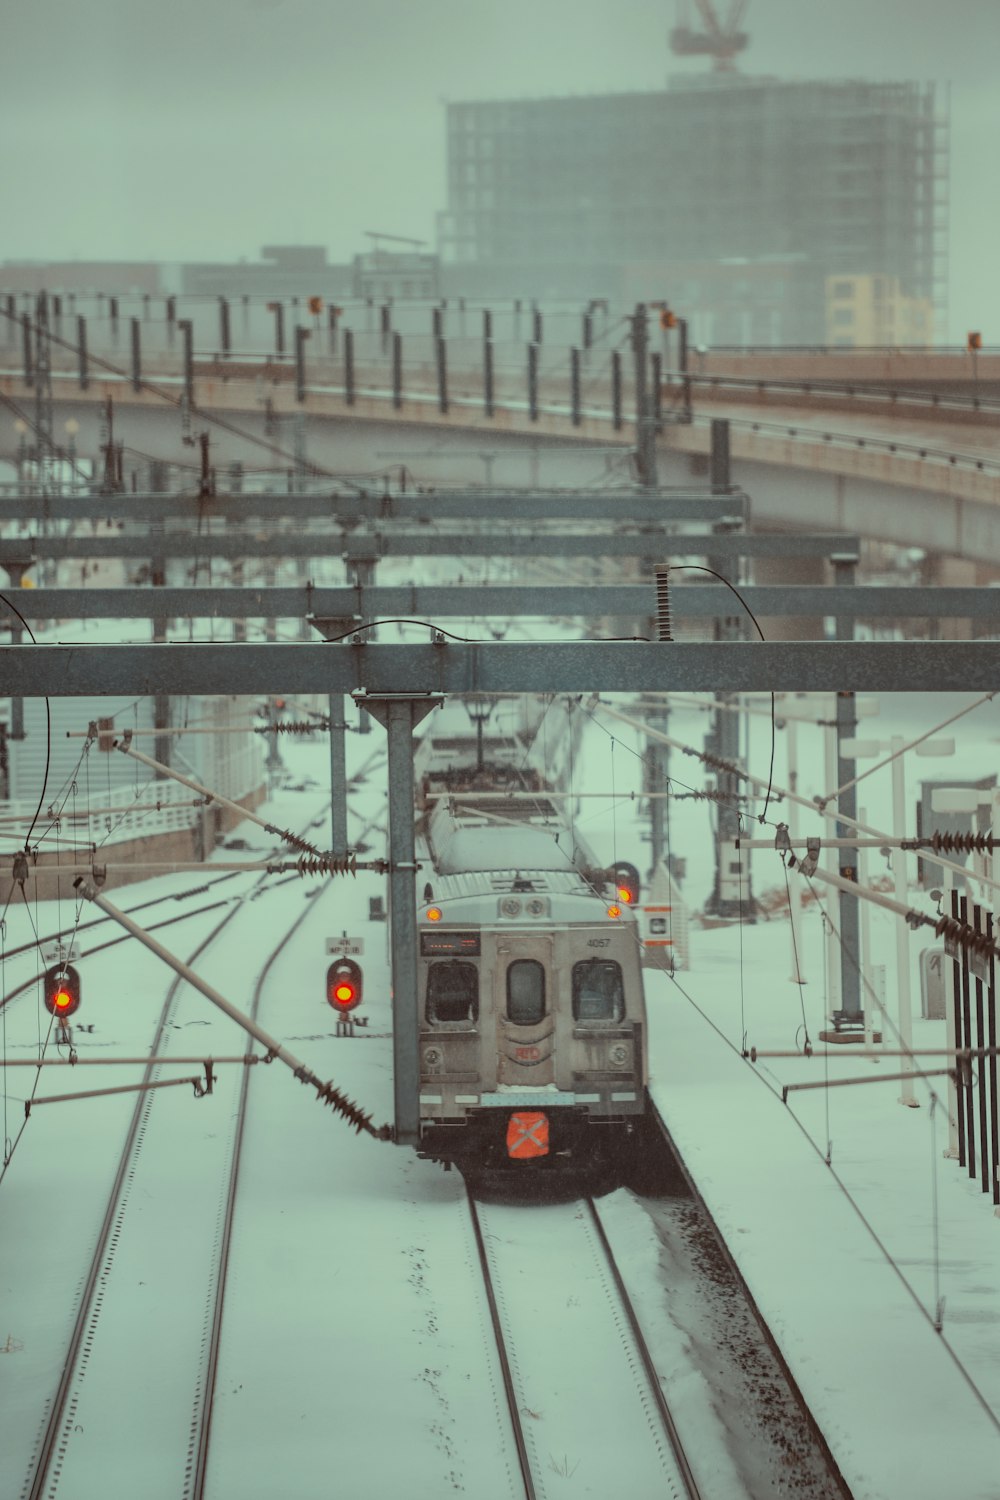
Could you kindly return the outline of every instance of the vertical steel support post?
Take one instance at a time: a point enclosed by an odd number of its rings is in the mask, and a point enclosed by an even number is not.
[[[841,1000],[842,1020],[852,1027],[863,1027],[863,1011],[860,992],[859,905],[857,896],[841,889],[838,894],[841,962]],[[841,746],[843,740],[853,738],[858,732],[854,691],[842,691],[836,693],[837,786],[853,781],[856,769],[854,760],[842,757]],[[854,586],[858,554],[844,553],[831,556],[835,587],[846,590]],[[855,631],[854,611],[846,606],[834,619],[837,640],[853,640]],[[840,852],[839,872],[842,879],[857,884],[857,870],[853,850],[844,847]],[[838,797],[838,812],[853,820],[857,815],[857,795],[855,786],[850,785]],[[851,839],[851,826],[839,822],[835,825],[837,839]]]
[[[492,312],[487,309],[483,309],[483,337],[484,343],[491,342],[493,335],[493,327]]]
[[[275,352],[279,355],[283,355],[285,348],[284,317],[284,304],[278,300],[273,306],[275,324],[274,328]]]
[[[301,325],[297,325],[294,334],[295,366],[295,400],[300,403],[305,402],[306,396],[305,344],[310,335],[310,331]]]
[[[331,811],[331,852],[334,857],[346,856],[348,845],[345,699],[342,693],[330,693],[328,701],[330,756]]]
[[[611,388],[613,427],[615,431],[620,431],[623,425],[622,404],[622,387],[621,356],[619,350],[613,350],[611,357]]]
[[[660,352],[654,352],[651,357],[651,411],[654,434],[659,434],[663,428],[662,401],[663,376],[662,371],[663,360]]]
[[[541,310],[536,305],[533,309],[533,321],[532,342],[536,345],[541,345],[543,338],[543,318]]]
[[[688,323],[686,318],[680,318],[677,323],[678,331],[678,366],[682,376],[682,393],[683,409],[682,420],[686,423],[690,423],[692,418],[691,383],[689,372],[689,356]]]
[[[713,889],[705,908],[706,912],[727,919],[737,919],[749,924],[756,922],[748,852],[735,848],[741,832],[741,781],[734,771],[720,767],[717,773],[718,806],[716,863]],[[740,715],[723,705],[735,703],[733,693],[715,693],[717,707],[709,742],[711,750],[727,763],[736,766],[740,761]],[[719,641],[743,641],[746,636],[746,623],[737,603],[727,589],[725,612],[714,621],[714,638]],[[733,583],[739,581],[740,561],[738,557],[708,555],[708,567]],[[723,519],[713,524],[712,530],[720,535],[733,530],[736,523]],[[728,488],[728,474],[720,467],[716,476],[724,488]]]
[[[193,331],[193,322],[189,319],[183,319],[176,322],[182,336],[182,363],[184,396],[190,410],[194,403]]]
[[[447,414],[449,409],[448,396],[446,343],[444,337],[438,336],[435,341],[436,365],[439,409],[442,414]]]
[[[973,954],[972,961],[975,965],[976,1035],[975,1046],[981,1052],[976,1062],[980,1145],[980,1174],[981,1188],[984,1193],[990,1192],[991,1159],[992,1141],[988,1117],[989,1095],[987,1077],[987,1060],[982,1051],[986,1045],[986,1025],[984,999],[984,981],[987,975],[987,962],[984,955]],[[984,935],[988,932],[986,908],[977,903],[974,909],[974,927],[977,933]]]
[[[492,418],[494,414],[494,379],[493,346],[491,339],[485,339],[483,347],[483,376],[484,410],[485,415]]]
[[[393,405],[395,410],[400,410],[403,405],[402,364],[402,335],[395,330],[392,334],[392,371]]]
[[[977,1176],[975,1142],[975,1104],[971,1082],[971,1066],[967,1071],[960,1069],[964,1077],[966,1167],[970,1180]],[[964,946],[960,948],[962,973],[962,1040],[960,1045],[966,1048],[973,1047],[971,1020],[969,950]],[[960,905],[960,920],[968,926],[970,919],[970,902],[968,896],[962,895]]]
[[[710,486],[713,494],[725,494],[731,489],[730,424],[728,419],[712,419],[710,429],[711,437],[710,460]]]
[[[343,342],[345,403],[350,406],[354,404],[355,400],[354,342],[354,334],[352,329],[345,327]]]
[[[150,579],[154,589],[164,587],[166,583],[166,560],[157,543],[164,536],[165,527],[162,518],[150,522]],[[154,730],[165,730],[170,728],[170,696],[164,693],[155,693],[153,704]],[[169,467],[161,461],[154,461],[150,466],[149,482],[151,493],[166,493],[169,487]],[[171,764],[171,738],[169,734],[156,734],[154,741],[154,757],[163,767]],[[157,614],[152,621],[152,639],[154,643],[166,642],[168,633],[168,618]],[[163,771],[155,771],[156,778],[161,779],[166,775]]]
[[[23,313],[21,317],[23,370],[23,381],[26,387],[32,387],[34,383],[34,367],[33,362],[31,317],[29,313]]]
[[[80,389],[85,390],[89,388],[87,334],[87,322],[84,316],[78,315],[76,320],[77,324],[78,367],[78,381]]]
[[[380,306],[380,325],[381,345],[382,353],[385,354],[388,350],[391,331],[391,313],[389,304],[385,303]]]
[[[141,347],[140,320],[135,317],[131,317],[130,323],[131,371],[131,380],[132,390],[138,394],[142,387],[141,362]]]
[[[224,297],[219,297],[220,337],[220,348],[223,358],[228,358],[231,352],[230,306],[228,300]]]
[[[593,341],[593,320],[590,312],[585,312],[582,317],[582,324],[581,337],[583,349],[586,353],[591,349]]]
[[[646,305],[641,303],[636,305],[632,321],[632,343],[634,356],[636,459],[639,482],[642,487],[656,489],[658,482],[655,442],[655,429],[650,408],[648,384],[648,315]]]
[[[896,950],[898,1023],[901,1047],[905,1050],[912,1047],[912,1009],[910,973],[909,929],[904,922],[896,922]],[[890,746],[894,756],[892,763],[893,836],[900,839],[906,838],[905,768],[902,753],[904,741],[902,736],[892,736]],[[908,904],[908,857],[905,848],[895,848],[892,854],[895,900],[904,905]],[[901,1061],[900,1071],[904,1074],[899,1102],[908,1107],[915,1107],[917,1103],[913,1088],[913,1061],[905,1056]]]
[[[573,347],[570,352],[570,379],[571,413],[572,426],[580,426],[582,421],[581,402],[580,349]]]
[[[957,1052],[964,1045],[963,1040],[963,979],[965,967],[962,957],[963,951],[954,940],[945,935],[945,958],[952,958],[952,1002],[953,1030],[952,1043]],[[955,1075],[956,1154],[960,1166],[964,1166],[966,1159],[965,1120],[965,1073],[956,1060]],[[957,921],[962,920],[962,900],[957,889],[952,888],[950,892],[950,915]]]
[[[24,700],[20,697],[11,697],[11,709],[10,740],[21,741],[25,740],[24,721]],[[21,587],[26,568],[24,564],[7,561],[2,564],[7,573],[11,588],[15,590]],[[10,642],[13,647],[23,644],[24,632],[20,620],[14,614],[10,624]]]
[[[988,1065],[990,1107],[989,1111],[991,1138],[992,1168],[991,1186],[993,1205],[1000,1205],[1000,1098],[998,1094],[998,1066],[996,1053],[997,1039],[995,979],[995,961],[991,950],[987,956],[987,1044],[991,1050]],[[995,941],[995,921],[992,913],[986,913],[986,931],[991,943]]]
[[[527,390],[529,414],[530,421],[534,422],[538,420],[538,344],[533,342],[527,346]]]
[[[393,1010],[395,1141],[404,1145],[418,1145],[420,1136],[419,1089],[419,1029],[414,812],[413,729],[440,698],[429,694],[368,699],[364,692],[353,694],[356,702],[367,709],[387,730],[389,850],[389,896]]]

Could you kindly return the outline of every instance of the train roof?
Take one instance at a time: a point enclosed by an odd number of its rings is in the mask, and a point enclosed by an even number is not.
[[[576,837],[570,824],[554,812],[550,803],[541,808],[537,799],[524,799],[523,817],[506,821],[488,821],[488,814],[477,814],[476,810],[441,802],[431,815],[428,828],[429,854],[436,872],[443,874],[508,871],[571,872],[579,880],[578,867],[595,863],[590,849]]]

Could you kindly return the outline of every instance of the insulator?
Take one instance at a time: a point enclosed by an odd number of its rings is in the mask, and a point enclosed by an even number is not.
[[[963,852],[992,853],[996,846],[993,834],[976,832],[954,833],[935,830],[928,839],[920,841],[924,845],[928,844],[934,852],[942,853]]]
[[[363,1131],[379,1140],[392,1140],[394,1135],[392,1125],[372,1125],[372,1117],[351,1100],[331,1083],[320,1083],[313,1077],[304,1076],[302,1082],[312,1084],[318,1098],[353,1127],[356,1135]]]
[[[349,853],[342,856],[326,855],[311,851],[296,862],[296,872],[300,875],[318,874],[327,875],[346,875],[357,876],[357,858],[355,853]]]
[[[265,825],[265,831],[278,837],[286,844],[301,851],[306,854],[323,858],[322,853],[312,844],[298,835],[288,830],[282,830],[273,825]]]
[[[973,928],[950,916],[942,916],[934,925],[935,936],[941,936],[972,953],[988,957],[1000,956],[990,936],[980,933]]]
[[[273,734],[306,735],[318,732],[328,732],[330,727],[329,718],[313,721],[284,721],[264,725],[254,726],[254,732],[261,734]]]
[[[656,565],[654,570],[655,576],[657,619],[657,636],[660,641],[673,641],[672,626],[672,614],[670,597],[669,576],[671,569],[669,565]]]

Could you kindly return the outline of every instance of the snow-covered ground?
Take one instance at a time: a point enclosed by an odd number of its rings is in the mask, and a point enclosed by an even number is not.
[[[804,1026],[814,1043],[827,1015],[821,924],[814,906],[803,914],[804,987],[792,983],[788,919],[693,931],[690,970],[648,977],[653,1097],[858,1500],[936,1500],[943,1493],[979,1500],[1000,1496],[1000,1265],[991,1200],[945,1155],[947,1121],[918,1081],[919,1109],[902,1108],[894,1082],[779,1096],[785,1083],[899,1071],[897,1059],[874,1060],[842,1047],[835,1058],[741,1058],[741,1039],[763,1051],[800,1049]],[[512,1491],[495,1361],[490,1357],[460,1180],[405,1152],[354,1134],[276,1064],[255,1070],[222,1343],[207,1492],[215,1497],[346,1494],[365,1500],[401,1493],[422,1500],[459,1492],[491,1500]],[[0,1279],[6,1311],[0,1378],[2,1493],[19,1494],[93,1232],[90,1222],[109,1179],[121,1110],[113,1100],[51,1106],[34,1112],[0,1189]],[[369,876],[325,883],[292,947],[274,964],[262,999],[261,1023],[383,1121],[392,1111],[389,975],[385,925],[368,922],[368,900],[383,884]],[[619,803],[583,802],[584,832],[601,857],[643,859],[635,733],[609,719],[587,731],[577,789],[618,792]],[[82,962],[88,1034],[79,1049],[111,1045],[130,1056],[141,1050],[137,1013],[153,983],[131,945]],[[191,1112],[150,1191],[186,1236],[205,1231],[185,1181],[206,1141],[228,1126],[220,1095],[200,1101],[170,1089],[161,1108]],[[327,938],[346,932],[363,936],[367,1031],[337,1039],[323,996]],[[670,807],[671,851],[688,859],[685,892],[693,909],[702,906],[712,875],[710,804],[684,801]],[[641,1249],[648,1226],[622,1193],[606,1204],[621,1235],[632,1238],[640,1295],[684,1332],[683,1290],[664,1283],[658,1260]],[[989,703],[963,721],[948,774],[971,778],[993,770],[999,710]],[[247,1006],[263,946],[242,937],[212,961],[212,978],[230,999]],[[930,727],[959,705],[947,699],[883,701],[881,716],[864,730],[882,738]],[[119,1442],[142,1455],[142,1434],[128,1421],[130,1383],[155,1380],[158,1349],[137,1337],[129,1365],[118,1372],[123,1405]],[[5,1014],[7,1055],[24,1055],[37,1042],[38,1010],[33,996]],[[819,730],[799,731],[800,791],[825,794]],[[895,917],[872,913],[873,955],[894,994]],[[889,771],[872,776],[858,795],[871,824],[890,829]],[[54,909],[10,906],[6,946],[54,925]],[[295,776],[327,777],[326,746],[281,745]],[[154,1321],[144,1322],[148,1288],[134,1290],[135,1329],[162,1327],[179,1292],[162,1282]],[[700,746],[707,720],[687,708],[671,715],[670,734]],[[376,769],[351,803],[362,818],[378,814],[384,773]],[[784,885],[777,855],[753,856],[754,891]],[[6,1074],[8,1135],[18,1128],[26,1080]],[[554,1452],[547,1485],[565,1495],[576,1455]],[[273,817],[291,827],[313,793],[282,793]],[[754,722],[750,768],[767,774],[767,724]],[[698,789],[706,779],[696,762],[674,755],[670,771]],[[915,1046],[942,1045],[944,1022],[916,1021]],[[348,739],[353,765],[374,749],[379,730]],[[215,1025],[212,1045],[242,1052],[244,1037]],[[143,1495],[177,1494],[149,1464]],[[122,892],[121,905],[171,885],[161,880]],[[183,953],[196,938],[175,929],[167,945]],[[913,956],[934,940],[927,928],[909,939]],[[96,1481],[71,1500],[110,1493]],[[780,734],[774,781],[786,779]],[[250,909],[278,926],[263,898]],[[914,891],[913,904],[931,913],[935,903]],[[943,1297],[943,1329],[932,1324]]]

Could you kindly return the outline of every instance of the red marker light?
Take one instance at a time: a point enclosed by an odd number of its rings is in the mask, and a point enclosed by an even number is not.
[[[57,1010],[64,1010],[72,1005],[73,998],[69,991],[65,988],[61,988],[53,995],[53,1003]]]
[[[619,901],[624,904],[631,904],[634,899],[633,893],[628,887],[620,885],[617,889],[617,896]]]
[[[352,959],[344,957],[331,964],[327,972],[326,995],[327,1003],[337,1012],[343,1014],[357,1008],[362,1002],[363,974],[360,966]]]

